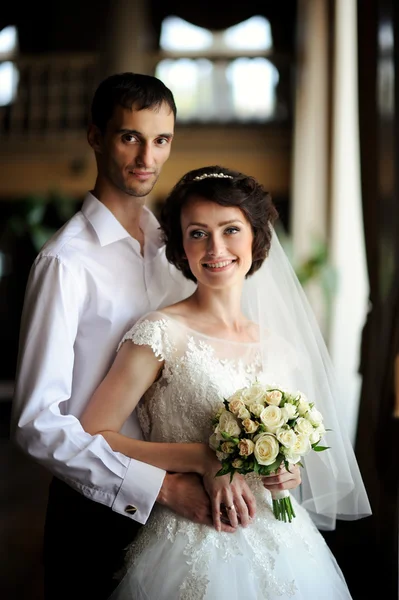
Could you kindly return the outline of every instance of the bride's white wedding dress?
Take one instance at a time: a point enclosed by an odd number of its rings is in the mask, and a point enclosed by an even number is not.
[[[247,476],[257,502],[257,514],[252,524],[233,533],[218,533],[214,528],[195,524],[156,504],[149,520],[127,551],[127,571],[111,600],[279,600],[287,598],[298,600],[346,600],[351,598],[342,573],[327,545],[306,511],[293,499],[296,517],[291,524],[276,520],[271,509],[271,495],[255,477]],[[162,312],[153,312],[141,319],[123,338],[140,345],[148,345],[164,364],[161,378],[152,385],[137,408],[145,439],[160,442],[207,442],[212,430],[211,419],[225,397],[253,382],[260,370],[260,344],[232,342],[202,335]],[[288,344],[270,334],[266,350],[267,380],[282,383],[281,376],[288,388],[287,365],[295,366]]]

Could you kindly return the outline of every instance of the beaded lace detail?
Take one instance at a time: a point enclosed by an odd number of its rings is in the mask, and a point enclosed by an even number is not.
[[[260,355],[258,344],[231,344],[194,332],[178,322],[159,312],[148,315],[134,326],[125,336],[123,341],[130,340],[139,345],[148,345],[163,364],[162,376],[146,393],[137,409],[145,439],[160,442],[207,442],[211,433],[211,418],[226,396],[254,381],[260,369]],[[227,561],[243,553],[243,546],[250,557],[251,577],[258,578],[266,600],[272,595],[291,597],[297,592],[294,580],[277,576],[275,568],[276,559],[285,547],[292,547],[292,540],[301,538],[310,561],[314,560],[316,549],[308,542],[309,528],[315,529],[307,513],[292,499],[297,515],[301,514],[302,519],[296,518],[289,526],[276,520],[272,514],[270,493],[264,489],[259,479],[254,475],[248,475],[248,480],[257,500],[257,513],[255,521],[247,529],[239,528],[237,534],[219,533],[210,527],[196,524],[176,515],[164,507],[156,505],[150,518],[128,550],[126,558],[127,566],[131,566],[148,546],[166,537],[173,543],[179,535],[185,539],[185,560],[190,567],[189,574],[182,583],[178,600],[201,600],[205,598],[208,585],[207,575],[211,559],[216,548],[220,560]]]

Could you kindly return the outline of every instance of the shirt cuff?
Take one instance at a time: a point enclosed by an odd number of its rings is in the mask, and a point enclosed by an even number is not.
[[[164,479],[166,471],[145,463],[137,461],[132,459],[127,470],[125,477],[113,504],[112,509],[116,512],[129,516],[134,520],[142,524],[145,524],[156,501]]]

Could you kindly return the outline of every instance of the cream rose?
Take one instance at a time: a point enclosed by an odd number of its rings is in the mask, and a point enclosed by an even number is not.
[[[220,432],[226,433],[231,436],[234,437],[239,435],[241,431],[239,424],[235,416],[225,409],[220,416],[219,423],[218,427]]]
[[[235,469],[239,469],[243,466],[244,462],[242,459],[237,458],[233,460],[232,465]]]
[[[281,429],[276,435],[277,438],[280,443],[284,446],[288,448],[293,448],[291,447],[295,446],[297,440],[297,436],[295,432],[291,429]]]
[[[249,439],[245,438],[241,440],[240,441],[238,445],[239,449],[239,454],[242,456],[247,456],[251,455],[254,451],[255,445],[253,441]]]
[[[299,417],[296,422],[295,427],[295,431],[298,433],[303,434],[309,437],[314,431],[314,427],[313,426],[307,419],[303,417]]]
[[[242,425],[246,433],[252,434],[255,433],[259,426],[257,423],[252,420],[248,418],[247,418],[243,420]]]
[[[282,398],[282,393],[278,390],[274,390],[272,391],[266,392],[265,397],[266,403],[269,405],[279,406]]]
[[[242,409],[246,410],[244,402],[241,399],[237,398],[229,402],[229,408],[230,412],[237,416]]]
[[[277,432],[280,428],[285,422],[280,408],[276,406],[270,405],[263,410],[260,416],[260,420],[266,428],[268,432],[273,433]]]
[[[222,443],[221,447],[221,451],[226,454],[230,454],[234,452],[235,448],[235,444],[229,441],[226,441]]]
[[[297,407],[293,404],[289,402],[286,402],[281,409],[284,420],[286,422],[295,418],[298,416]]]
[[[279,453],[280,446],[275,436],[268,433],[264,433],[259,435],[255,443],[254,454],[256,459],[260,465],[268,466],[274,463]]]

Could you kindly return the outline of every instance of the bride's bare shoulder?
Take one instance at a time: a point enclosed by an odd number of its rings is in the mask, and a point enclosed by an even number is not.
[[[189,304],[187,300],[183,300],[171,305],[165,307],[161,309],[161,312],[172,317],[179,318],[183,320],[190,317],[192,315],[192,311],[190,311]]]

